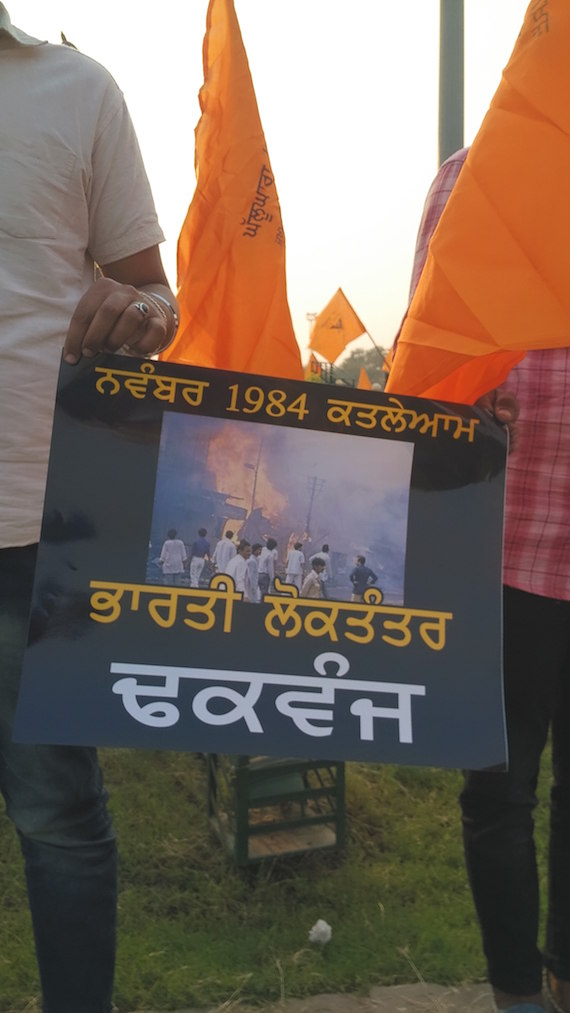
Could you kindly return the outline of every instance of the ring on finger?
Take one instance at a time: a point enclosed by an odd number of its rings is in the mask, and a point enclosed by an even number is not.
[[[132,304],[135,308],[139,310],[144,319],[148,316],[149,312],[149,307],[147,303],[142,301],[137,301]]]

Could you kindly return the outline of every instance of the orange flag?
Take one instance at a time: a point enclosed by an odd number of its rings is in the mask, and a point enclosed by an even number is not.
[[[311,353],[309,360],[305,368],[305,375],[304,377],[306,381],[322,381],[322,365],[313,353]]]
[[[357,388],[359,389],[372,390],[372,383],[365,368],[361,367],[357,384]]]
[[[568,98],[570,87],[570,5],[567,0],[532,1],[527,10],[523,26],[491,106],[475,139],[430,244],[427,260],[399,338],[397,350],[386,386],[386,391],[470,403],[502,382],[527,349],[552,348],[570,345],[570,299],[568,241],[570,233],[570,105]]]
[[[311,332],[309,343],[309,347],[314,349],[331,363],[339,356],[348,343],[366,332],[365,328],[340,287],[328,304],[315,319]]]
[[[178,241],[178,272],[180,325],[177,337],[160,359],[303,380],[303,371],[287,300],[285,266],[285,240],[274,177],[266,147],[248,62],[232,0],[210,0],[203,48],[204,82],[199,95],[202,114],[196,130],[196,164],[197,186]]]

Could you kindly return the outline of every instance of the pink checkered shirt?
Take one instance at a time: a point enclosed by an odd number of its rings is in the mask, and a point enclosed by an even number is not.
[[[570,348],[530,351],[511,372],[503,387],[516,395],[520,406],[515,449],[509,455],[507,469],[503,574],[504,583],[512,587],[550,598],[570,601]],[[448,158],[441,167],[428,193],[418,233],[410,290],[410,301],[416,287],[427,256],[429,242],[467,155],[466,147]]]

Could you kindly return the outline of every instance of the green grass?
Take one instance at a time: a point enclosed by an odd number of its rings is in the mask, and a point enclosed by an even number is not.
[[[471,898],[464,873],[457,798],[462,778],[458,772],[347,763],[346,803],[348,836],[346,852],[318,852],[238,869],[213,834],[207,822],[204,761],[192,754],[105,750],[101,754],[119,838],[121,865],[118,960],[115,999],[119,1011],[216,1006],[234,997],[252,1006],[286,997],[309,995],[325,991],[361,991],[373,985],[415,981],[418,969],[425,981],[448,984],[483,980],[485,972]],[[39,991],[18,844],[10,824],[3,818],[0,822],[0,890],[2,914],[0,957],[0,1011],[36,1010]],[[537,837],[541,866],[546,832],[547,772],[541,777]],[[332,940],[324,948],[308,942],[308,931],[319,917],[332,925]]]

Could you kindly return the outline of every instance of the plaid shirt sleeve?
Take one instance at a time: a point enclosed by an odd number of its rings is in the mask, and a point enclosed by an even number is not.
[[[570,598],[570,348],[531,350],[511,372],[503,386],[516,394],[520,408],[515,449],[508,457],[503,580],[509,586],[541,596],[566,601]]]
[[[409,295],[410,303],[414,294],[427,258],[429,243],[467,156],[468,148],[464,148],[448,158],[441,166],[428,192],[424,206],[417,237]]]
[[[408,306],[410,305],[427,258],[429,243],[466,158],[469,148],[464,148],[449,157],[441,166],[427,194],[417,236],[412,272],[409,294]],[[394,342],[396,344],[407,313],[406,311]]]
[[[529,351],[511,372],[504,386],[517,395],[521,413],[517,423],[517,444],[507,461],[503,583],[527,592],[560,600],[570,601],[570,348]],[[468,149],[461,149],[443,163],[428,192],[418,233],[409,296],[411,302],[427,258],[429,243],[466,158]]]

